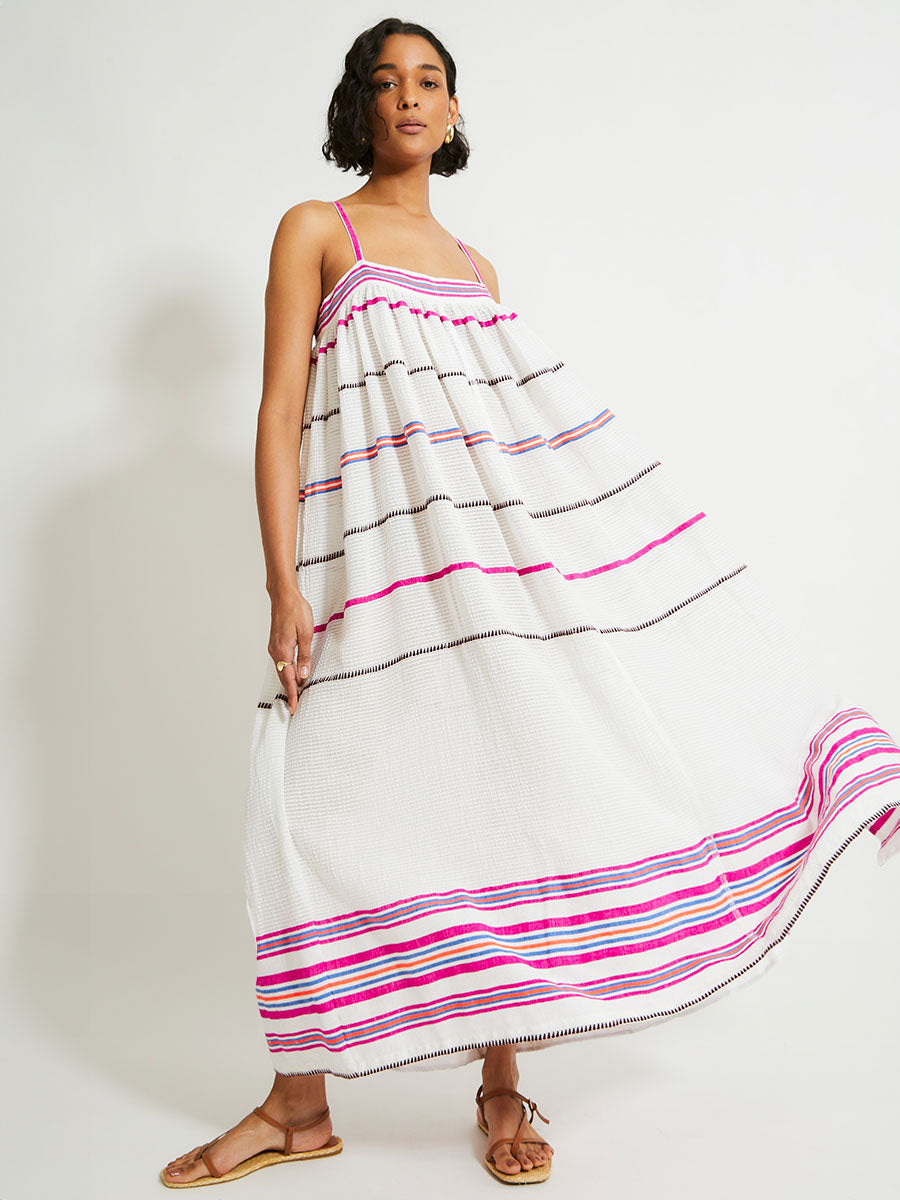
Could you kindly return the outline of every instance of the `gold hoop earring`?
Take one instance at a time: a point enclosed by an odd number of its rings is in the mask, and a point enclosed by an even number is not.
[[[454,134],[454,127],[451,123],[447,128],[447,133],[443,140],[445,144],[449,144],[453,140]]]

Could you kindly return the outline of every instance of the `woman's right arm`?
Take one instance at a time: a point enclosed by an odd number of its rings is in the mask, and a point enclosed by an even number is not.
[[[308,674],[313,623],[312,609],[297,587],[296,550],[300,482],[299,469],[303,412],[308,384],[312,341],[321,295],[321,268],[327,224],[321,201],[308,201],[291,207],[280,220],[272,246],[265,297],[265,335],[262,396],[258,414],[255,462],[256,495],[272,615],[268,651],[274,662],[284,660],[287,665],[278,673],[284,685],[292,715],[297,709],[300,676]]]

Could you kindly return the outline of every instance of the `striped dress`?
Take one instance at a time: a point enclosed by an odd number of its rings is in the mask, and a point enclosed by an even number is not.
[[[431,1069],[464,1065],[502,1041],[530,1050],[572,1039],[629,1031],[691,1009],[760,974],[843,849],[868,829],[879,865],[900,851],[900,747],[871,714],[822,686],[721,527],[514,310],[493,298],[461,242],[460,278],[434,277],[367,260],[345,210],[335,201],[357,259],[320,304],[303,419],[296,559],[298,587],[314,611],[311,668],[293,717],[273,663],[267,658],[251,741],[244,847],[247,910],[256,940],[256,995],[271,1063],[279,1073],[361,1076],[389,1068]]]

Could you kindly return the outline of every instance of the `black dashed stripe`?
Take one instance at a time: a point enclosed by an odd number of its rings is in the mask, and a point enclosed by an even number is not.
[[[486,498],[464,501],[454,500],[448,493],[436,493],[420,504],[394,509],[375,520],[366,524],[352,527],[344,531],[343,538],[377,529],[388,520],[398,516],[409,516],[426,510],[430,504],[440,501],[446,501],[459,510],[483,507],[498,511],[508,507],[524,506],[524,501],[516,498],[497,502],[492,502]],[[618,494],[635,483],[652,470],[660,466],[660,461],[656,460],[639,471],[623,483],[595,496],[548,508],[535,510],[526,510],[529,516],[535,519],[559,515],[563,513],[599,503]],[[302,559],[294,570],[336,560],[345,554],[342,548],[328,554]]]
[[[435,373],[438,380],[454,377],[466,379],[470,386],[484,385],[493,387],[505,382],[513,383],[517,387],[523,386],[544,374],[555,372],[561,369],[566,365],[563,361],[559,361],[551,366],[538,369],[518,379],[510,374],[499,375],[491,378],[483,377],[471,377],[461,370],[441,371],[432,363],[411,367],[402,359],[387,360],[380,369],[364,372],[363,379],[338,384],[336,392],[365,388],[369,378],[387,376],[387,368],[395,366],[405,366],[409,376],[425,371],[431,371]],[[314,415],[301,426],[303,431],[311,427],[312,422],[324,420],[340,412],[340,406],[329,409],[326,413]]]
[[[446,642],[418,648],[405,652],[383,662],[349,671],[319,676],[300,683],[300,695],[309,688],[324,683],[355,678],[389,668],[412,657],[454,648],[475,641],[498,636],[509,636],[532,640],[547,641],[557,637],[568,636],[585,632],[594,632],[602,634],[638,632],[660,622],[701,597],[747,568],[747,564],[743,564],[703,589],[658,615],[638,625],[601,628],[590,623],[548,633],[526,633],[504,628],[479,632]],[[275,700],[283,700],[286,704],[288,697],[279,692],[271,702],[259,702],[257,708],[272,708]]]

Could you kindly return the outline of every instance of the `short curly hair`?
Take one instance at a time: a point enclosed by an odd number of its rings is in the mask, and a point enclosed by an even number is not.
[[[369,131],[366,122],[366,112],[378,91],[372,80],[372,69],[386,37],[392,34],[417,35],[427,40],[439,54],[445,67],[448,92],[452,98],[456,90],[456,66],[452,57],[439,39],[428,29],[416,23],[403,21],[397,18],[385,18],[356,37],[344,60],[344,73],[332,96],[327,113],[327,138],[321,148],[326,160],[332,161],[342,170],[354,169],[358,175],[369,175],[375,164],[370,140],[364,140]],[[450,176],[467,166],[470,148],[464,132],[461,114],[455,126],[453,139],[448,143],[443,143],[433,155],[429,173]]]

